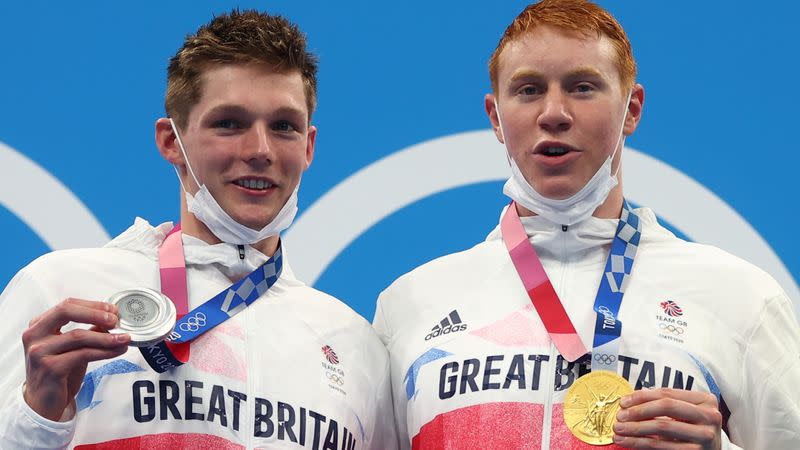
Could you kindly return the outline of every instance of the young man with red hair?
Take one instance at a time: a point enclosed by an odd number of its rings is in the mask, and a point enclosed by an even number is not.
[[[800,336],[789,298],[768,274],[716,248],[682,241],[660,226],[649,208],[632,209],[623,198],[621,162],[624,138],[635,131],[643,114],[644,88],[635,82],[636,70],[629,41],[617,21],[601,7],[584,0],[545,0],[527,7],[509,26],[489,62],[493,92],[485,97],[485,107],[498,140],[506,146],[512,173],[503,190],[513,200],[486,241],[466,251],[439,258],[400,278],[380,295],[374,324],[390,351],[395,414],[403,448],[423,449],[522,448],[576,449],[609,444],[625,448],[788,449],[800,443]]]
[[[103,248],[53,252],[34,261],[17,274],[0,297],[0,315],[6,319],[0,333],[0,367],[0,449],[242,449],[280,448],[385,450],[397,447],[391,409],[386,351],[368,323],[345,304],[296,280],[286,262],[279,236],[295,217],[300,179],[313,160],[316,129],[310,122],[316,103],[316,57],[306,50],[306,37],[286,19],[252,10],[220,15],[188,37],[168,66],[166,116],[155,122],[156,145],[164,159],[175,167],[180,184],[180,227],[168,223],[153,226],[141,219]]]

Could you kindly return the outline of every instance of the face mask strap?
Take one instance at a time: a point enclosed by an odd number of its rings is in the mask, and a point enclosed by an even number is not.
[[[504,133],[499,111],[499,105],[496,96],[494,99],[494,103],[497,116],[499,130],[505,141],[505,135]],[[508,150],[507,144],[504,144],[506,151],[507,162],[509,163],[509,166],[511,166],[512,162],[510,154]]]
[[[169,119],[172,129],[175,134],[179,147],[185,160],[190,173],[196,184],[199,190],[201,185],[198,180],[194,173],[189,160],[188,156],[186,152],[179,132],[172,118]],[[176,165],[175,168],[176,172],[178,175],[179,181],[184,191],[188,193],[182,181]]]
[[[619,135],[617,144],[611,156],[611,160],[613,165],[613,159],[618,151],[624,144],[624,128],[626,121],[627,116],[627,112],[630,102],[632,98],[632,88],[627,96],[627,100],[625,103],[625,107],[623,111],[622,123],[620,127]],[[613,178],[617,179],[618,172],[621,168],[622,164],[622,158],[621,156],[618,166],[615,171],[612,175]]]

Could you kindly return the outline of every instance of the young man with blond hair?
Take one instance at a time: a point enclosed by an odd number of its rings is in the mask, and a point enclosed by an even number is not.
[[[628,39],[617,21],[599,6],[583,0],[545,0],[527,7],[508,27],[489,62],[493,93],[485,95],[485,108],[498,140],[506,146],[512,173],[503,190],[513,201],[502,213],[499,226],[483,242],[468,250],[439,258],[401,277],[381,294],[373,324],[390,350],[395,415],[402,449],[537,448],[572,449],[602,445],[627,448],[794,449],[800,441],[800,336],[789,298],[768,274],[719,249],[681,240],[659,225],[652,210],[631,208],[623,197],[621,164],[625,137],[634,133],[642,117],[645,89],[636,82],[636,68]]]
[[[235,11],[217,17],[188,38],[169,64],[165,118],[155,121],[156,144],[162,156],[175,167],[181,186],[180,225],[164,224],[153,226],[141,219],[103,248],[59,251],[41,257],[17,273],[0,298],[0,314],[7,319],[0,333],[4,348],[0,355],[0,449],[175,449],[198,448],[231,449],[285,448],[382,450],[396,448],[385,350],[367,322],[341,302],[296,280],[286,262],[279,236],[295,216],[300,177],[312,162],[317,129],[309,122],[316,104],[316,58],[306,50],[305,36],[285,18],[252,11]],[[146,324],[176,317],[155,331]]]

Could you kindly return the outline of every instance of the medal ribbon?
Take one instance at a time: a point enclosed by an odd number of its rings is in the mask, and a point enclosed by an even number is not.
[[[555,346],[564,358],[572,362],[588,352],[583,344],[552,285],[533,246],[530,242],[517,213],[516,204],[512,201],[501,220],[501,233],[511,259],[531,301]],[[619,337],[621,333],[621,322],[616,318],[625,289],[628,283],[641,233],[639,218],[630,209],[626,201],[623,201],[623,210],[597,295],[594,308],[597,313],[594,344],[595,350],[600,350],[605,358],[593,351],[592,369],[616,371]]]
[[[518,215],[516,203],[512,201],[501,220],[501,233],[513,264],[531,301],[543,323],[552,341],[562,356],[569,361],[573,362],[586,353],[587,349],[582,342],[554,289],[533,246],[530,242]]]
[[[631,278],[631,273],[641,237],[641,220],[630,208],[627,201],[623,201],[623,208],[611,249],[597,293],[594,305],[596,317],[591,366],[592,371],[606,370],[616,373],[618,363],[619,347],[622,326],[622,322],[618,319],[618,315],[624,294]]]
[[[243,310],[264,294],[279,278],[283,268],[282,251],[280,244],[272,257],[245,277],[189,312],[188,302],[185,261],[179,224],[170,232],[159,250],[159,262],[163,293],[176,303],[177,321],[172,332],[165,340],[148,347],[140,348],[145,359],[154,370],[160,373],[183,364],[189,360],[189,342]]]
[[[176,319],[180,319],[188,313],[188,293],[187,289],[185,260],[181,236],[181,227],[180,223],[169,232],[159,248],[159,267],[161,286],[161,292],[169,298],[174,303],[176,310]],[[186,363],[190,356],[190,347],[188,343],[180,344],[174,344],[167,342],[166,346],[172,355],[180,364]]]

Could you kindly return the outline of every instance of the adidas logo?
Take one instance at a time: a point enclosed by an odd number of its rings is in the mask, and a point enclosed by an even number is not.
[[[429,340],[438,336],[456,332],[467,330],[467,324],[463,323],[462,322],[457,311],[453,310],[448,316],[441,320],[439,324],[436,325],[432,328],[432,332],[425,336],[425,341]]]

